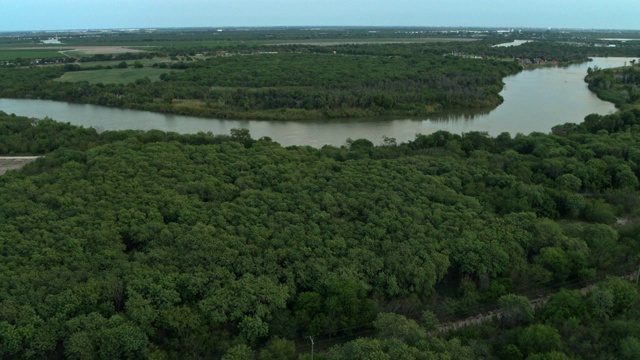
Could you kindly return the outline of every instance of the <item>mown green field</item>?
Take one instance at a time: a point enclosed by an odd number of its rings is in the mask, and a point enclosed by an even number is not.
[[[125,84],[132,83],[139,79],[147,77],[152,81],[157,81],[162,73],[168,72],[167,69],[143,68],[128,68],[124,69],[93,70],[70,72],[66,73],[56,81],[71,82],[77,82],[86,81],[92,84],[102,83],[105,84]]]
[[[18,58],[25,59],[41,59],[60,58],[65,56],[56,50],[17,50],[13,49],[9,50],[4,50],[0,49],[0,61],[10,61],[14,60]]]

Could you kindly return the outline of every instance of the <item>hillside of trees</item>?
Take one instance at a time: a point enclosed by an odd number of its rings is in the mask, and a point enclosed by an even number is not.
[[[382,147],[363,139],[349,141],[344,147],[282,147],[266,138],[254,140],[246,130],[233,130],[230,135],[164,133],[160,131],[108,131],[102,133],[48,120],[34,120],[0,113],[0,153],[46,155],[21,170],[0,176],[0,355],[4,358],[190,358],[261,359],[309,357],[309,336],[326,346],[314,356],[327,359],[510,358],[634,358],[640,341],[638,293],[626,280],[608,279],[586,294],[561,291],[533,314],[523,297],[583,287],[608,275],[629,274],[640,264],[639,198],[640,150],[640,110],[630,110],[617,115],[590,117],[583,123],[554,126],[552,133],[493,137],[477,132],[458,135],[440,131],[400,145],[388,138]],[[503,308],[511,315],[490,324],[451,335],[434,333],[438,322],[454,321],[493,308]],[[612,118],[620,119],[615,128],[608,125]]]

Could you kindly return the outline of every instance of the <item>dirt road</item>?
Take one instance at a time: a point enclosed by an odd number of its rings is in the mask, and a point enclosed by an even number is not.
[[[475,316],[460,320],[441,324],[437,331],[441,333],[446,333],[446,332],[459,330],[471,326],[478,325],[498,319],[502,317],[502,312],[500,309],[492,311],[475,315]],[[547,303],[549,295],[538,297],[530,300],[531,305],[534,310]],[[579,289],[582,294],[585,295],[596,289],[596,285],[593,284]],[[637,278],[638,274],[636,271],[632,273],[620,276],[620,278],[633,281]]]
[[[115,54],[139,52],[145,52],[139,47],[133,48],[125,46],[69,46],[64,44],[59,46],[38,46],[14,47],[0,48],[0,51],[5,50],[59,50],[60,53],[73,52],[77,54],[84,55],[107,54]]]

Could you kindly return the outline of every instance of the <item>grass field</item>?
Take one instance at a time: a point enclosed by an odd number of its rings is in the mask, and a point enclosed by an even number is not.
[[[155,63],[166,63],[170,65],[175,62],[168,57],[155,57],[151,59],[129,60],[125,60],[129,65],[133,65],[134,62],[137,61],[144,65],[145,68],[150,67]],[[112,60],[108,61],[101,61],[81,62],[77,63],[83,68],[87,68],[90,67],[101,66],[105,67],[109,66],[114,68],[123,60]]]
[[[4,50],[0,47],[0,61],[9,61],[17,59],[15,58],[28,59],[40,59],[61,58],[65,56],[56,50],[18,50],[14,49],[8,50]]]
[[[137,79],[141,79],[147,77],[152,81],[157,81],[162,73],[167,73],[168,69],[142,68],[129,68],[125,69],[118,69],[96,70],[70,72],[66,73],[56,81],[71,82],[77,82],[86,81],[93,84],[101,83],[106,84],[126,84],[135,82]]]
[[[11,41],[11,39],[4,38],[0,37],[0,49],[5,48],[27,47],[32,47],[38,45],[31,41]]]

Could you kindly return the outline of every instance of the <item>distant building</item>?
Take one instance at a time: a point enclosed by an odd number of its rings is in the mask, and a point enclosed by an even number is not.
[[[54,38],[50,38],[46,40],[41,40],[42,44],[62,44],[57,36]]]

